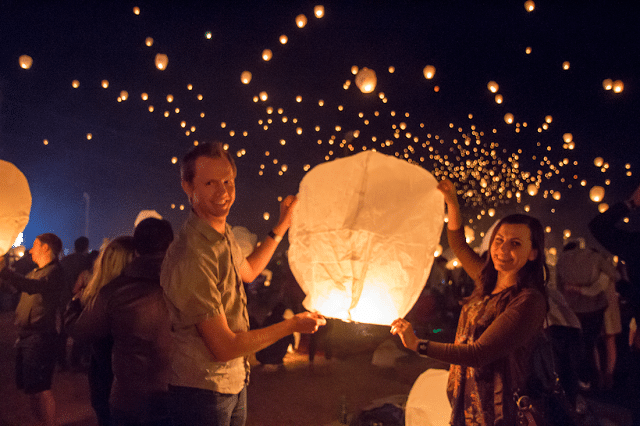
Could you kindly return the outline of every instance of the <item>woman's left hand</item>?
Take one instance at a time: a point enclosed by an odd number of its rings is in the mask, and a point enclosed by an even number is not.
[[[392,322],[391,327],[391,334],[395,335],[399,335],[401,339],[404,346],[409,349],[416,351],[418,346],[419,340],[415,334],[412,325],[407,321],[403,319],[399,318]]]

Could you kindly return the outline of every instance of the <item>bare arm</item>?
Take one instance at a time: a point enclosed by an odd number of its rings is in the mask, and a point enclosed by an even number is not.
[[[268,236],[246,259],[242,264],[240,268],[241,279],[245,282],[252,282],[266,267],[278,246],[279,242]],[[292,217],[297,201],[295,196],[290,195],[283,200],[280,206],[280,216],[278,224],[273,228],[273,232],[280,237],[284,236],[291,224]]]
[[[290,319],[282,321],[265,328],[242,332],[234,332],[229,328],[225,314],[223,313],[203,321],[196,325],[198,331],[210,353],[218,362],[224,362],[256,352],[274,343],[280,339],[294,332],[307,333],[313,333],[321,326],[326,324],[326,320],[318,314],[307,312],[296,315]]]

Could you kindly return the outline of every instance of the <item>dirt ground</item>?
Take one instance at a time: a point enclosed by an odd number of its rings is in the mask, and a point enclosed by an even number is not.
[[[431,360],[409,354],[396,359],[392,366],[384,367],[372,364],[374,349],[387,338],[388,328],[380,327],[345,327],[332,330],[334,336],[330,359],[326,360],[324,352],[327,347],[322,345],[311,364],[307,353],[308,341],[303,339],[300,351],[287,354],[283,368],[265,367],[253,360],[251,379],[248,389],[248,413],[247,426],[320,426],[339,425],[340,407],[346,401],[347,411],[353,414],[381,399],[396,396],[407,397],[417,377],[426,369],[444,367]],[[12,324],[13,312],[2,312],[0,316],[0,426],[18,426],[34,424],[26,397],[16,390],[14,382],[14,352],[15,330]],[[97,425],[90,403],[86,372],[56,371],[53,389],[57,404],[59,423],[66,426]],[[597,414],[601,425],[631,425],[629,414],[624,409],[594,400],[589,400],[591,408]]]

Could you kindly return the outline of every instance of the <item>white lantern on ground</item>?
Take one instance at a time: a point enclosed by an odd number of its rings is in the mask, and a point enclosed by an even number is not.
[[[307,296],[303,303],[306,309],[318,311],[325,316],[351,321],[386,325],[409,312],[424,287],[434,259],[433,255],[440,239],[444,218],[443,196],[437,189],[437,180],[424,169],[393,157],[372,151],[366,151],[358,154],[318,165],[307,173],[301,182],[297,206],[289,233],[290,242],[289,261],[294,276]]]
[[[2,183],[0,186],[0,200],[4,200],[0,204],[0,256],[6,254],[16,240],[19,235],[25,228],[29,220],[32,199],[31,194],[27,180],[23,173],[13,164],[4,160],[0,160],[0,180]]]
[[[420,375],[413,385],[410,392],[406,403],[405,412],[405,426],[411,426],[438,425],[445,425],[449,424],[451,413],[451,407],[447,396],[448,370],[430,368]]]

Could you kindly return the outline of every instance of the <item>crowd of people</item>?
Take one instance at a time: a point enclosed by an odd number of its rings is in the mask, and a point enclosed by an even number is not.
[[[88,252],[88,240],[83,236],[76,241],[74,253],[61,259],[62,241],[51,232],[37,236],[30,251],[33,267],[26,275],[0,257],[0,281],[2,288],[20,294],[15,320],[18,332],[15,384],[31,398],[34,413],[42,424],[56,425],[55,402],[51,387],[56,362],[68,369],[66,353],[68,336],[74,338],[69,365],[87,364],[91,401],[100,425],[245,425],[247,413],[248,356],[257,352],[266,363],[281,360],[295,333],[314,334],[328,322],[319,314],[296,309],[296,314],[284,315],[286,304],[280,303],[261,328],[251,327],[244,283],[253,282],[268,264],[289,227],[297,200],[292,195],[281,201],[279,222],[251,254],[245,257],[226,219],[235,200],[236,167],[232,156],[218,143],[204,143],[188,151],[181,164],[181,183],[192,209],[183,227],[175,235],[169,221],[154,217],[141,220],[131,236],[121,236],[105,242],[95,256]],[[491,231],[488,252],[478,254],[466,243],[456,186],[446,179],[439,184],[448,212],[447,235],[449,244],[470,279],[471,287],[458,292],[455,341],[447,343],[422,337],[408,319],[398,318],[390,328],[408,350],[451,364],[447,390],[452,410],[451,425],[515,425],[535,416],[550,419],[554,414],[528,400],[532,356],[546,328],[557,359],[556,368],[572,410],[580,414],[581,394],[595,388],[611,389],[618,381],[639,398],[640,334],[634,334],[629,324],[640,314],[640,235],[618,227],[618,221],[640,206],[640,187],[627,199],[594,218],[589,227],[595,238],[619,260],[617,267],[604,255],[575,242],[565,245],[552,272],[547,266],[543,227],[537,219],[523,214],[506,215]],[[432,274],[441,287],[447,280]],[[440,261],[434,271],[441,273]]]

